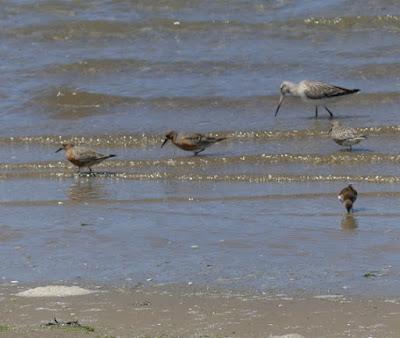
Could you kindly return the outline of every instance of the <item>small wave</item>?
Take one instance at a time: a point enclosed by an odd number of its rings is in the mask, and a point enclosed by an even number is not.
[[[141,160],[117,159],[99,164],[99,168],[106,168],[124,170],[128,172],[132,170],[151,170],[155,168],[162,168],[166,171],[177,168],[184,170],[203,168],[215,166],[234,166],[239,164],[254,165],[287,164],[304,164],[317,166],[336,165],[355,165],[378,164],[388,163],[397,165],[400,161],[400,155],[394,155],[370,153],[351,154],[341,153],[337,153],[329,155],[301,154],[270,154],[248,155],[225,157],[194,157],[190,156],[174,158],[155,159]],[[72,166],[66,161],[47,161],[45,162],[9,163],[0,163],[0,170],[6,171],[19,170],[33,170],[38,171],[42,170],[51,171],[70,168]]]
[[[215,31],[225,31],[233,33],[244,31],[265,30],[272,25],[268,23],[247,23],[235,21],[219,21],[215,20],[209,21],[183,21],[169,20],[160,18],[146,21],[133,22],[105,20],[79,20],[55,22],[39,25],[33,25],[6,30],[2,33],[12,36],[23,38],[28,37],[43,41],[57,41],[86,39],[93,40],[97,40],[113,38],[116,39],[132,39],[140,36],[145,36],[152,32],[188,34]]]
[[[396,15],[384,15],[382,16],[342,16],[330,18],[320,17],[311,17],[304,19],[304,23],[309,26],[316,26],[337,27],[344,30],[355,29],[388,29],[397,31],[400,30],[400,16]]]
[[[309,28],[326,28],[329,33],[333,29],[338,31],[361,30],[369,31],[379,29],[397,33],[400,29],[400,17],[396,15],[387,15],[383,16],[343,16],[330,18],[320,17],[310,17],[303,20],[297,19],[291,19],[283,21],[261,22],[245,22],[236,20],[180,21],[161,18],[133,22],[129,21],[97,20],[87,20],[55,21],[45,24],[37,24],[5,30],[1,33],[12,37],[23,38],[29,38],[41,41],[89,40],[120,39],[131,40],[139,37],[148,38],[150,33],[156,33],[155,38],[159,39],[159,34],[172,34],[191,35],[205,33],[222,33],[236,35],[246,35],[262,34],[267,36],[278,37],[306,38],[315,32]]]
[[[231,175],[211,174],[207,175],[199,174],[180,174],[157,171],[152,172],[138,173],[116,172],[96,172],[96,177],[99,179],[105,178],[110,179],[141,180],[145,181],[162,180],[170,180],[194,182],[216,182],[239,183],[265,184],[269,183],[322,182],[360,182],[380,184],[400,184],[400,176],[368,175],[364,176],[342,175],[287,175],[283,174],[251,175],[246,174],[236,175]],[[35,178],[46,179],[52,178],[61,179],[66,179],[74,177],[78,174],[71,172],[55,172],[31,171],[25,172],[11,171],[0,173],[0,180]]]
[[[281,64],[274,64],[270,62],[266,63],[242,63],[230,61],[198,61],[194,62],[186,61],[154,61],[142,59],[118,59],[88,59],[73,63],[59,64],[46,67],[35,71],[34,74],[56,75],[63,74],[82,75],[86,76],[109,73],[123,73],[130,72],[171,74],[172,73],[197,73],[205,75],[218,75],[234,71],[242,71],[251,72],[266,71],[271,68],[276,68],[281,67]],[[285,64],[285,70],[291,69],[295,70],[299,64]]]
[[[262,106],[268,106],[275,107],[278,99],[277,95],[259,95],[238,97],[218,96],[171,96],[139,97],[112,95],[103,93],[94,93],[79,89],[75,89],[67,87],[49,88],[35,96],[34,102],[44,106],[50,106],[57,113],[59,117],[68,118],[78,118],[108,110],[121,105],[128,105],[132,107],[147,107],[153,110],[163,110],[167,109],[186,110],[201,109],[203,108],[228,110],[231,109],[247,111],[245,110],[256,109]],[[378,102],[392,103],[399,103],[400,97],[397,92],[383,92],[381,93],[363,93],[354,96],[349,104],[353,104],[369,106]],[[70,113],[75,111],[75,115]]]
[[[36,95],[36,96],[33,100],[35,103],[46,107],[45,111],[50,112],[55,118],[66,119],[77,119],[106,112],[113,107],[130,103],[131,104],[137,103],[136,99],[127,97],[100,93],[93,93],[82,90],[65,87],[61,87],[59,88],[52,88]]]
[[[352,76],[356,75],[365,77],[370,78],[374,77],[375,78],[381,78],[386,79],[391,78],[395,78],[397,79],[400,75],[400,63],[386,63],[382,64],[370,64],[352,67],[352,69],[348,71]]]
[[[38,103],[50,106],[59,107],[94,107],[94,108],[106,105],[111,105],[127,103],[131,101],[135,101],[134,99],[132,100],[128,97],[118,96],[106,94],[98,93],[93,93],[67,87],[62,87],[58,88],[53,88],[42,93],[33,100]]]
[[[84,144],[92,146],[119,148],[143,148],[161,145],[164,138],[164,134],[155,134],[141,133],[139,134],[126,134],[128,135],[109,134],[80,136],[64,135],[48,135],[22,136],[0,137],[0,144],[9,145],[46,145],[57,146],[63,143],[71,142],[77,144]],[[311,129],[306,129],[302,130],[292,130],[278,131],[274,130],[238,131],[215,131],[208,134],[212,136],[222,136],[227,137],[230,141],[239,140],[257,140],[264,141],[284,140],[300,138],[323,138],[329,137],[327,130]],[[400,136],[400,125],[391,125],[387,126],[378,126],[359,128],[355,129],[369,136]],[[329,157],[319,157],[315,155],[294,155],[288,154],[270,155],[264,154],[265,158],[269,156],[279,156],[283,158],[290,158],[290,156],[303,156],[306,158],[310,156],[315,156],[315,161],[330,162]],[[372,158],[376,157],[382,160],[388,160],[387,156],[391,157],[393,155],[371,154],[356,155],[354,154],[350,157],[359,161],[361,156],[366,156],[366,158]],[[348,155],[340,155],[345,157]]]

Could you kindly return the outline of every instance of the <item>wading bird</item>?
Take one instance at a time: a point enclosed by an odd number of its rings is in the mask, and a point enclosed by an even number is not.
[[[105,155],[98,153],[91,149],[81,146],[76,146],[72,143],[67,143],[62,145],[62,147],[57,150],[56,153],[64,149],[67,160],[74,164],[74,165],[78,166],[78,172],[79,174],[82,167],[88,167],[91,174],[92,172],[91,167],[109,158],[117,156],[112,154],[110,155]]]
[[[350,183],[347,187],[341,190],[338,196],[339,201],[343,204],[349,214],[353,209],[353,204],[355,203],[358,194],[351,184]]]
[[[165,139],[160,147],[162,147],[170,140],[174,145],[183,150],[188,151],[192,151],[196,155],[203,151],[210,146],[218,142],[222,141],[226,139],[226,137],[213,137],[204,135],[199,133],[189,134],[179,134],[175,131],[171,131],[165,135]]]
[[[304,102],[311,103],[315,105],[315,118],[319,117],[318,116],[318,107],[322,105],[329,114],[332,119],[334,114],[329,110],[327,106],[327,102],[333,98],[347,95],[359,92],[359,89],[349,89],[321,82],[308,80],[304,80],[296,84],[296,83],[285,81],[281,83],[280,90],[281,93],[279,102],[275,112],[276,117],[278,113],[285,96],[290,95],[300,97]]]
[[[336,120],[331,122],[331,128],[329,132],[330,137],[338,144],[342,146],[349,147],[350,152],[352,150],[352,146],[359,143],[367,138],[364,134],[362,134],[355,129],[341,125],[339,121]]]

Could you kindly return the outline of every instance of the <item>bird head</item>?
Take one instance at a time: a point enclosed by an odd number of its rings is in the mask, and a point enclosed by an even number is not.
[[[62,150],[65,150],[66,151],[74,147],[74,144],[72,143],[65,143],[67,144],[62,144],[62,145],[56,152],[56,153]]]
[[[332,121],[331,122],[331,127],[337,127],[341,126],[340,122],[338,120],[334,120]]]
[[[331,122],[331,128],[329,130],[329,134],[332,132],[333,128],[336,128],[341,126],[340,122],[338,120],[334,120],[332,121]]]
[[[291,88],[293,84],[292,83],[288,81],[285,81],[281,83],[280,87],[280,91],[281,95],[285,96],[288,95],[292,94]]]
[[[291,95],[292,94],[292,90],[291,89],[293,84],[292,83],[288,81],[285,81],[281,83],[280,88],[280,97],[278,105],[275,112],[275,116],[277,116],[278,113],[285,96],[287,95]]]
[[[172,131],[168,132],[165,136],[165,138],[161,146],[161,148],[170,140],[175,140],[177,136],[177,132],[175,131]]]

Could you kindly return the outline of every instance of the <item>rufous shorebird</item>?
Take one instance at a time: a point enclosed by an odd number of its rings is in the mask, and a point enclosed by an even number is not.
[[[102,162],[103,161],[109,158],[117,156],[112,154],[108,155],[105,155],[98,153],[91,149],[83,146],[76,146],[72,143],[67,143],[62,145],[62,147],[57,150],[56,153],[64,149],[67,160],[69,161],[78,167],[78,172],[79,174],[82,167],[88,167],[91,174],[92,172],[91,167]]]
[[[290,95],[300,97],[305,102],[315,104],[315,118],[318,118],[318,107],[322,105],[329,114],[332,119],[334,114],[327,108],[327,101],[333,98],[348,95],[359,92],[359,89],[349,89],[317,81],[308,80],[304,80],[296,84],[289,81],[282,82],[280,89],[280,93],[281,93],[279,102],[275,112],[276,117],[278,113],[285,96]]]
[[[338,196],[338,198],[342,204],[343,204],[349,214],[353,209],[353,204],[355,203],[358,194],[351,184],[350,183],[347,187],[341,190]]]
[[[226,139],[226,137],[213,137],[204,135],[199,133],[187,134],[182,134],[175,131],[170,131],[165,135],[165,139],[160,147],[162,147],[170,140],[174,145],[183,150],[188,151],[193,151],[195,156],[199,154],[199,153],[203,151],[210,146],[218,142],[222,141]]]

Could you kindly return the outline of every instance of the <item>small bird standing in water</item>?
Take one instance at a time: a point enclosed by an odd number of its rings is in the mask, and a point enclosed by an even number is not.
[[[103,161],[109,158],[117,156],[112,154],[110,155],[105,155],[98,153],[93,150],[86,147],[80,146],[76,146],[72,143],[62,144],[62,147],[57,150],[56,153],[64,149],[66,156],[67,160],[68,160],[75,165],[78,166],[78,172],[79,174],[82,167],[88,167],[91,174],[93,172],[91,168],[94,165],[98,164]]]
[[[359,92],[359,89],[349,89],[317,81],[307,80],[303,80],[297,84],[289,81],[285,81],[281,83],[280,90],[281,94],[279,102],[277,108],[275,112],[276,117],[283,101],[285,96],[290,95],[294,96],[299,97],[305,102],[311,103],[315,105],[315,118],[318,118],[318,106],[323,106],[330,116],[330,118],[333,118],[333,113],[327,108],[326,101],[335,97],[343,96]]]
[[[353,204],[355,203],[358,194],[351,184],[350,183],[347,187],[341,190],[338,196],[338,198],[342,204],[343,204],[349,214],[353,209]]]
[[[222,141],[226,139],[226,137],[213,137],[204,135],[199,133],[189,134],[179,134],[175,131],[171,131],[165,135],[165,139],[162,143],[161,148],[170,140],[174,145],[183,150],[188,151],[193,151],[195,156],[213,144]]]
[[[341,125],[342,124],[336,120],[331,122],[331,128],[329,132],[330,137],[338,144],[344,146],[349,147],[349,150],[352,151],[352,146],[359,143],[367,138],[364,134],[362,134],[355,129]]]

